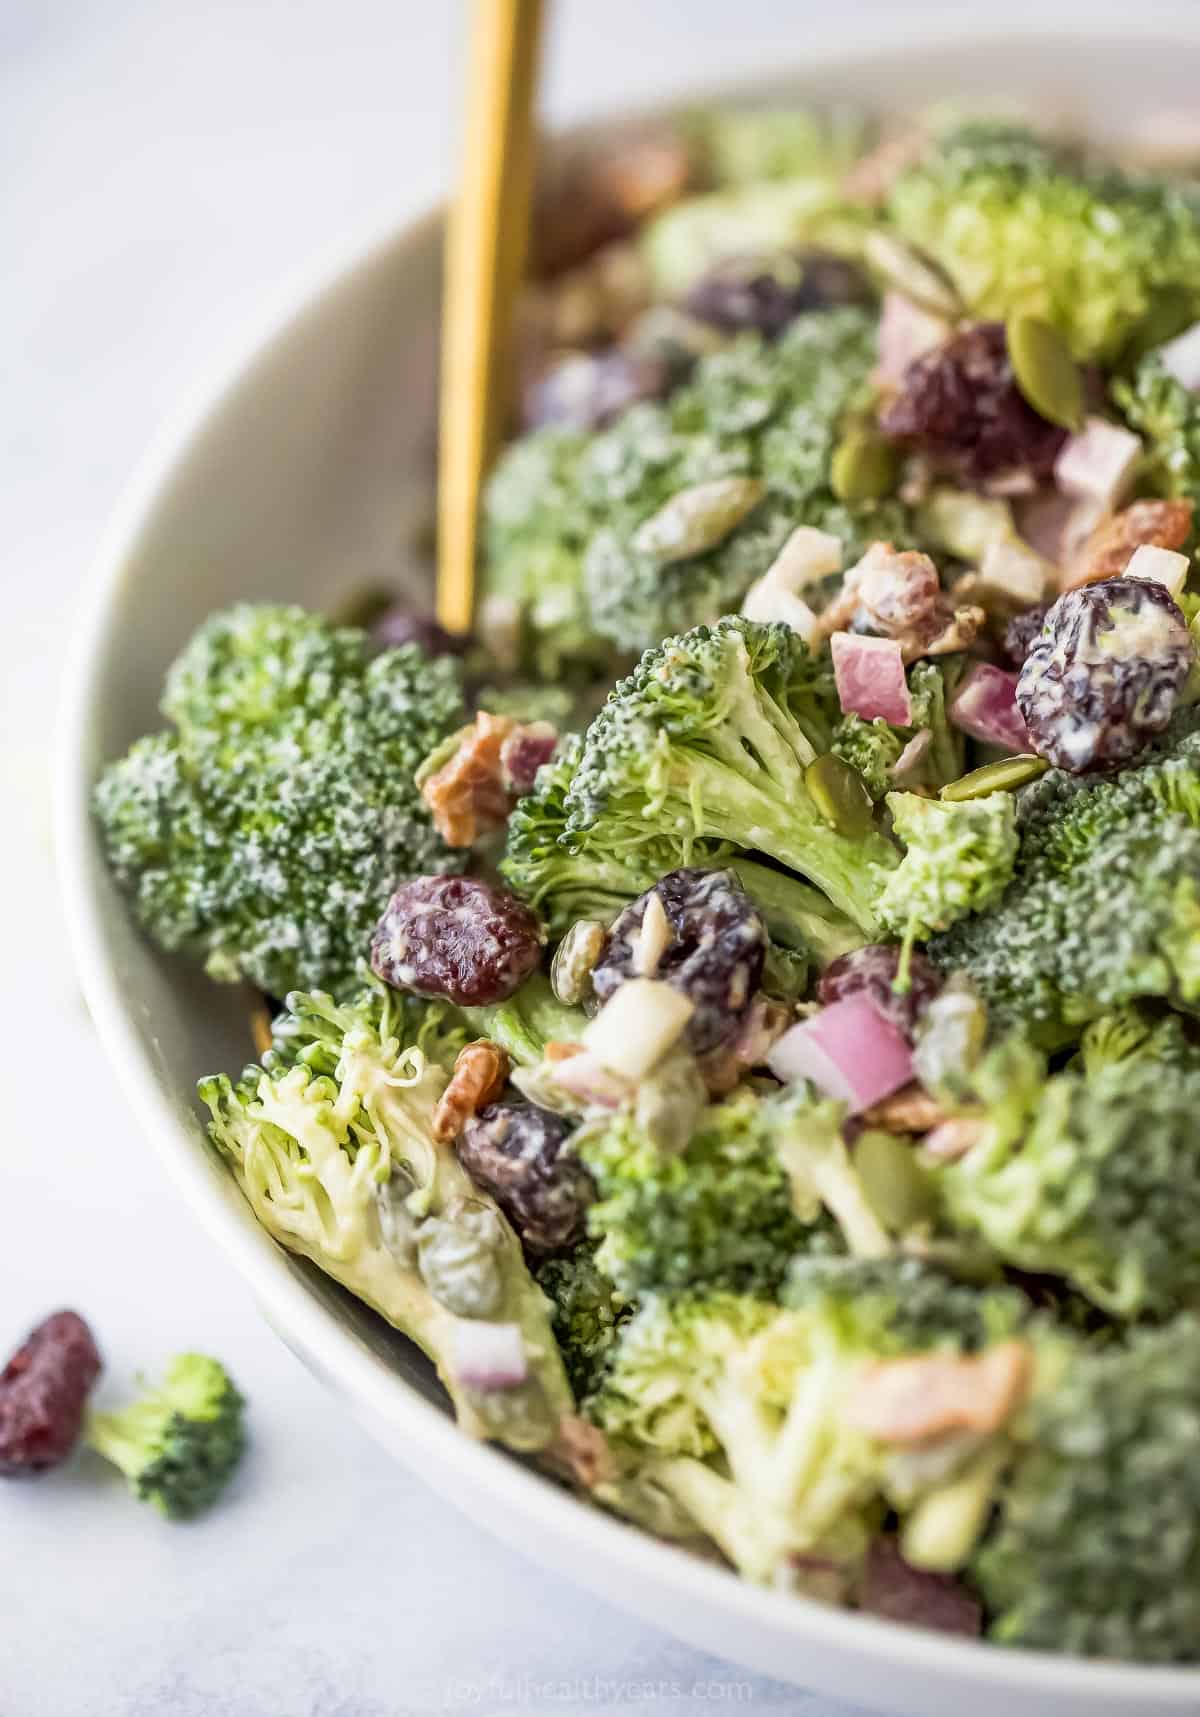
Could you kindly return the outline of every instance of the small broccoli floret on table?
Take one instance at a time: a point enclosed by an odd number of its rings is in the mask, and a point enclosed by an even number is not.
[[[1047,1076],[1043,1059],[1016,1040],[994,1049],[975,1073],[983,1132],[965,1156],[934,1171],[946,1217],[956,1234],[980,1236],[1005,1265],[1063,1278],[1114,1318],[1167,1315],[1193,1303],[1200,1290],[1200,1140],[1194,1122],[1200,1075],[1134,1056],[1085,1073],[1070,1069]]]
[[[86,1439],[97,1452],[120,1469],[138,1499],[150,1502],[167,1518],[188,1520],[209,1508],[225,1488],[244,1451],[243,1398],[219,1361],[203,1355],[185,1352],[170,1363],[162,1384],[123,1409],[88,1414]]]
[[[901,234],[926,252],[948,273],[973,317],[1004,319],[1019,313],[1043,319],[1061,330],[1079,360],[1112,361],[1147,322],[1171,308],[1174,325],[1161,328],[1159,338],[1182,329],[1200,313],[1200,200],[1190,184],[1137,178],[1081,165],[1062,149],[1020,127],[972,122],[942,134],[923,161],[899,177],[890,196],[889,213]]]
[[[986,1516],[1006,1439],[1004,1425],[963,1435],[948,1424],[936,1459],[919,1459],[858,1421],[855,1398],[866,1374],[895,1359],[936,1358],[939,1375],[965,1358],[972,1377],[974,1337],[995,1331],[1000,1345],[1016,1329],[1019,1313],[976,1293],[977,1314],[964,1314],[965,1291],[947,1283],[941,1316],[932,1284],[925,1293],[919,1322],[905,1321],[904,1300],[920,1267],[898,1262],[852,1267],[870,1270],[868,1293],[849,1292],[833,1275],[822,1281],[823,1261],[814,1261],[815,1278],[795,1289],[795,1304],[786,1308],[722,1291],[649,1300],[621,1331],[602,1384],[586,1405],[590,1416],[698,1525],[747,1578],[804,1588],[806,1559],[817,1558],[842,1602],[852,1597],[866,1553],[890,1506],[927,1524],[936,1502],[955,1522],[942,1530],[945,1548],[967,1555]]]
[[[463,859],[439,838],[412,778],[421,760],[463,720],[457,664],[449,657],[429,661],[415,644],[387,651],[369,661],[361,631],[333,626],[299,608],[240,606],[216,615],[201,628],[168,675],[163,707],[175,728],[139,741],[103,774],[95,792],[95,812],[111,865],[149,934],[163,947],[201,959],[211,976],[225,981],[248,980],[276,997],[298,987],[342,988],[351,982],[376,920],[397,884],[411,875],[459,869]]]
[[[970,1575],[990,1614],[990,1636],[1003,1644],[1115,1659],[1165,1663],[1197,1660],[1200,1633],[1200,1368],[1200,1323],[1186,1315],[1160,1329],[1133,1332],[1122,1346],[1095,1351],[1053,1343],[1038,1361],[1039,1386],[1016,1428],[1018,1458],[1000,1493],[996,1520],[970,1566]]]
[[[1017,794],[1017,830],[1020,843],[1012,882],[994,905],[931,940],[929,954],[944,970],[966,969],[988,1003],[994,1025],[1028,1028],[1050,1046],[1075,1041],[1086,1021],[1140,997],[1160,997],[1189,1008],[1200,1001],[1200,734],[1194,709],[1179,714],[1167,734],[1119,774],[1070,775],[1055,769]]]
[[[873,829],[858,835],[842,834],[827,821],[805,785],[805,769],[830,747],[832,690],[829,672],[788,628],[728,618],[712,628],[702,627],[647,652],[633,675],[619,684],[588,730],[565,800],[565,841],[591,846],[637,864],[649,841],[674,846],[676,867],[711,861],[715,851],[757,850],[810,880],[869,935],[875,927],[875,899],[897,855],[890,841]]]
[[[198,1090],[211,1115],[210,1133],[260,1222],[287,1250],[305,1256],[419,1345],[435,1364],[465,1430],[522,1449],[542,1448],[552,1441],[573,1400],[550,1328],[547,1301],[530,1276],[517,1238],[494,1200],[472,1181],[451,1146],[434,1138],[434,1112],[449,1074],[394,1034],[404,1014],[337,1005],[326,995],[290,996],[298,1023],[292,1036],[312,1044],[312,1053],[271,1069],[249,1067],[235,1086],[224,1074],[202,1081]]]
[[[900,866],[891,873],[876,906],[881,924],[902,937],[905,951],[970,914],[984,911],[998,899],[1011,879],[1017,851],[1014,799],[1002,791],[965,801],[932,800],[912,793],[890,793],[887,798],[895,832],[907,848]]]

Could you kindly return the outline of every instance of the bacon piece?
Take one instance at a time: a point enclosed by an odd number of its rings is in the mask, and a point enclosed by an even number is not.
[[[927,1354],[874,1363],[864,1368],[845,1405],[843,1417],[853,1427],[886,1442],[903,1445],[920,1444],[962,1430],[986,1435],[999,1429],[1022,1402],[1031,1382],[1032,1352],[1024,1342],[1010,1341],[989,1347],[977,1355]]]

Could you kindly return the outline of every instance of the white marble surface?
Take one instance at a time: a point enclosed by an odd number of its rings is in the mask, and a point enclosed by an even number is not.
[[[134,1131],[72,983],[52,878],[44,791],[55,683],[76,589],[115,493],[159,420],[311,254],[438,195],[448,177],[460,6],[434,0],[0,0],[0,580],[4,629],[0,697],[0,1032],[7,1074],[0,1138],[0,1349],[57,1304],[79,1305],[99,1332],[111,1391],[183,1345],[204,1346],[225,1357],[252,1400],[253,1449],[227,1507],[195,1527],[168,1527],[87,1460],[56,1478],[0,1490],[0,1717],[391,1717],[422,1712],[609,1712],[647,1704],[663,1717],[719,1703],[836,1717],[832,1706],[708,1659],[539,1573],[536,1563],[490,1540],[377,1449],[262,1325],[247,1294],[196,1228]],[[771,0],[562,0],[548,78],[556,115],[777,63],[784,17],[797,53],[820,8]]]

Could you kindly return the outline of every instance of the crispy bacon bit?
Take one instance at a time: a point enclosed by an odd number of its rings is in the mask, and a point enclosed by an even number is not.
[[[1088,540],[1065,580],[1064,588],[1069,589],[1121,576],[1137,546],[1147,545],[1174,550],[1180,549],[1190,533],[1193,514],[1192,500],[1140,500],[1123,509],[1097,527]]]
[[[508,1054],[490,1039],[480,1039],[465,1046],[458,1054],[451,1079],[436,1108],[432,1125],[434,1137],[441,1142],[449,1142],[456,1138],[469,1118],[500,1097],[508,1077],[510,1064]]]
[[[904,1445],[921,1444],[951,1433],[963,1431],[988,1434],[1000,1428],[1025,1398],[1031,1378],[1032,1354],[1026,1343],[1010,1341],[991,1346],[977,1355],[928,1354],[875,1363],[864,1367],[846,1403],[843,1416],[851,1426],[883,1441]]]
[[[950,595],[942,590],[936,567],[929,556],[919,551],[897,551],[889,542],[872,543],[864,557],[846,572],[840,591],[818,618],[818,631],[822,638],[847,627],[873,632],[899,641],[905,664],[926,656],[962,650],[972,642],[986,618],[983,608],[972,605],[956,607]]]
[[[913,1082],[864,1112],[861,1119],[865,1125],[896,1133],[926,1133],[946,1121],[947,1113],[943,1105],[928,1093],[919,1083]]]
[[[550,723],[519,724],[512,718],[479,710],[473,727],[464,730],[452,755],[421,783],[421,790],[439,832],[450,847],[468,847],[504,825],[516,797],[530,790],[539,767],[552,755],[558,737]]]
[[[542,1458],[555,1467],[563,1476],[587,1489],[616,1477],[616,1466],[607,1439],[602,1431],[579,1415],[567,1414],[561,1418],[554,1440],[542,1451]]]

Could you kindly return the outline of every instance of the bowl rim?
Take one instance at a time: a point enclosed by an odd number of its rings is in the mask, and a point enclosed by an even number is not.
[[[97,697],[109,613],[129,560],[159,503],[211,424],[306,320],[394,250],[398,261],[436,240],[445,204],[440,203],[407,220],[378,222],[290,274],[250,319],[248,325],[157,432],[117,501],[85,579],[66,659],[56,730],[53,791],[56,859],[68,933],[82,989],[101,1042],[142,1130],[203,1229],[232,1258],[271,1327],[352,1404],[405,1433],[414,1450],[461,1472],[473,1491],[506,1487],[532,1531],[573,1538],[583,1567],[629,1567],[645,1582],[670,1589],[678,1607],[690,1600],[803,1642],[818,1637],[835,1650],[933,1675],[976,1673],[1017,1696],[1065,1694],[1175,1709],[1200,1698],[1200,1669],[1079,1658],[950,1637],[758,1587],[594,1508],[489,1444],[477,1442],[343,1327],[291,1269],[281,1248],[223,1197],[152,1066],[104,943],[103,912],[90,872],[90,792],[88,734]],[[1200,44],[1200,8],[1177,1],[1143,4],[1135,26],[1126,7],[1105,6],[1078,20],[1010,0],[1005,23],[978,28],[962,7],[906,9],[902,20],[880,16],[868,25],[837,24],[807,46],[803,70],[830,70],[873,55],[973,45],[1049,42],[1083,34],[1108,38],[1174,36],[1194,49]],[[719,82],[622,111],[602,106],[565,131],[661,114],[697,100],[730,100],[786,85],[786,73]]]

